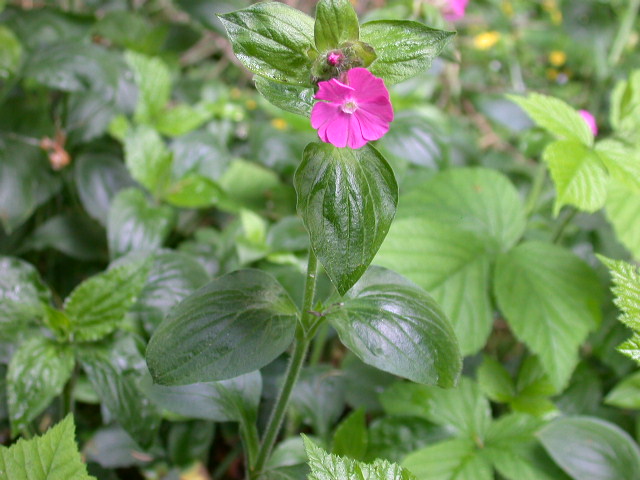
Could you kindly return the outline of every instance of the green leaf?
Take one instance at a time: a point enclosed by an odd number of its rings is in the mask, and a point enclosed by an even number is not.
[[[152,251],[160,248],[173,227],[174,221],[174,211],[166,205],[153,205],[142,190],[135,188],[130,188],[119,192],[113,201],[110,208],[107,228],[109,248],[112,259],[133,251]]]
[[[575,140],[564,140],[554,142],[548,145],[543,153],[543,158],[548,166],[557,191],[557,195],[554,205],[554,213],[556,216],[563,205],[572,205],[586,212],[595,212],[604,206],[606,200],[608,177],[598,154]]]
[[[257,411],[262,391],[262,379],[258,370],[231,379],[214,382],[195,383],[190,385],[168,386],[153,384],[150,377],[145,378],[141,385],[142,389],[152,401],[162,408],[185,417],[212,420],[218,422],[240,421],[255,422],[257,418]]]
[[[411,473],[399,465],[390,463],[384,460],[379,459],[372,463],[364,463],[330,454],[314,444],[313,442],[303,435],[304,444],[309,460],[309,464],[311,471],[308,477],[309,480],[360,480],[364,479],[371,480],[414,480],[415,478]]]
[[[369,67],[371,73],[383,79],[387,85],[394,84],[414,76],[428,69],[431,65],[432,61],[443,49],[453,37],[455,33],[430,28],[418,22],[398,20],[381,20],[364,23],[360,29],[360,39],[374,48],[377,58]]]
[[[125,136],[124,141],[125,158],[127,167],[132,177],[156,196],[162,196],[170,181],[172,155],[157,132],[149,126],[142,125],[128,131]]]
[[[526,111],[535,123],[560,139],[571,140],[589,147],[593,146],[594,137],[589,126],[577,111],[560,99],[535,93],[530,93],[527,97],[511,96],[508,97]]]
[[[640,148],[633,148],[621,142],[610,139],[606,139],[596,144],[595,149],[611,176],[614,179],[636,193],[640,193]]]
[[[499,361],[492,357],[484,356],[481,364],[477,372],[477,379],[482,390],[491,400],[502,403],[507,403],[516,396],[516,391],[514,383],[511,377],[503,365]]]
[[[523,202],[518,192],[509,179],[497,171],[484,168],[456,168],[437,174],[425,184],[423,188],[417,188],[402,197],[402,202],[397,215],[398,219],[402,218],[425,217],[451,227],[455,227],[475,234],[480,238],[486,241],[491,250],[496,252],[509,250],[522,236],[525,229],[525,215]]]
[[[632,254],[634,258],[640,259],[640,224],[637,220],[640,216],[640,193],[635,191],[619,181],[612,178],[609,184],[609,188],[605,208],[606,215],[609,221],[613,226],[616,236],[621,242]]]
[[[636,362],[640,364],[640,334],[634,333],[634,335],[628,340],[622,343],[618,348],[621,353],[636,361]]]
[[[93,477],[88,475],[86,467],[83,463],[75,439],[75,427],[72,415],[67,415],[64,419],[41,436],[28,440],[21,439],[15,444],[9,447],[0,446],[0,478],[8,480],[97,480]]]
[[[306,53],[314,48],[313,30],[314,22],[312,18],[298,10],[278,2],[265,2],[253,5],[247,8],[219,16],[231,41],[234,52],[245,67],[254,73],[279,82],[297,85],[310,85],[310,73],[311,59]]]
[[[101,402],[133,439],[144,448],[149,448],[156,439],[161,420],[159,412],[156,408],[143,393],[138,384],[138,376],[136,372],[130,370],[128,365],[123,365],[116,353],[98,350],[91,350],[80,357],[80,362]]]
[[[135,185],[125,166],[119,158],[113,155],[96,153],[86,153],[77,157],[74,161],[74,177],[82,205],[90,216],[106,227],[109,209],[111,201],[120,190]]]
[[[479,454],[477,447],[472,440],[463,438],[456,438],[432,445],[411,453],[403,460],[402,465],[414,474],[418,480],[494,480],[493,469],[490,462]]]
[[[38,319],[44,315],[44,306],[51,302],[51,294],[47,286],[43,283],[37,270],[30,264],[17,258],[0,256],[0,298],[0,330],[7,334],[13,330],[20,330],[28,325],[31,320]]]
[[[256,75],[253,79],[257,90],[261,94],[272,104],[286,111],[307,117],[309,117],[314,103],[314,93],[313,89],[309,87],[288,85],[269,80],[263,77]]]
[[[612,424],[596,418],[584,417],[568,417],[555,420],[541,430],[538,434],[539,439],[548,453],[563,470],[576,480],[588,479],[593,480],[615,480],[636,478],[640,470],[640,451],[629,435],[616,426]]]
[[[238,211],[242,208],[250,208],[255,210],[259,210],[265,207],[265,198],[272,198],[274,190],[280,188],[280,181],[277,175],[273,171],[251,162],[237,159],[231,162],[228,168],[220,179],[220,184],[226,193],[224,207],[234,211]]]
[[[489,295],[490,256],[487,251],[486,241],[469,232],[456,228],[449,227],[428,218],[429,212],[419,210],[420,214],[410,218],[399,218],[394,221],[387,237],[373,263],[394,269],[408,278],[430,293],[451,321],[463,355],[474,353],[484,346],[493,326],[493,309]]]
[[[164,385],[179,385],[232,378],[265,366],[283,352],[291,343],[296,325],[297,308],[281,285],[267,273],[256,270],[239,270],[214,280],[191,295],[174,307],[152,337],[147,348],[147,362],[155,382]]]
[[[315,45],[319,52],[337,48],[345,41],[359,40],[359,24],[357,15],[349,0],[321,0],[317,3],[314,30]]]
[[[158,52],[166,39],[169,28],[168,25],[154,25],[147,17],[135,12],[124,10],[110,10],[100,17],[94,25],[94,33],[109,40],[115,45],[143,53],[150,54]]]
[[[446,427],[435,426],[426,420],[417,417],[405,416],[383,416],[373,421],[369,427],[369,442],[367,452],[367,460],[370,461],[376,458],[384,458],[390,461],[399,462],[412,452],[428,445],[433,444],[450,437],[450,433]]]
[[[366,270],[385,237],[395,214],[398,195],[398,187],[392,170],[383,157],[369,144],[360,149],[337,148],[325,143],[310,143],[305,150],[302,162],[296,172],[294,181],[298,198],[298,209],[309,232],[312,247],[340,294],[347,292]]]
[[[622,409],[627,409],[640,410],[640,372],[636,372],[623,379],[610,391],[605,400],[605,403]]]
[[[380,369],[420,383],[436,384],[442,387],[450,387],[456,384],[461,367],[461,359],[456,339],[450,324],[438,306],[428,294],[411,282],[394,272],[378,267],[372,267],[342,300],[340,308],[326,313],[326,317],[338,333],[342,342],[365,362]]]
[[[170,137],[176,137],[184,135],[198,128],[213,117],[214,111],[211,104],[203,103],[193,106],[183,104],[179,104],[163,110],[154,123],[155,128],[161,133]]]
[[[96,341],[113,332],[124,319],[125,315],[135,303],[146,281],[150,266],[149,262],[145,260],[129,262],[92,277],[80,284],[65,300],[64,309],[71,322],[71,330],[76,341]]]
[[[333,437],[333,442],[332,453],[339,456],[345,456],[357,460],[364,460],[367,451],[368,443],[368,437],[366,425],[365,411],[362,407],[353,412],[344,420],[337,427]]]
[[[589,266],[572,253],[554,245],[536,242],[526,242],[498,258],[494,280],[494,289],[498,304],[516,336],[538,355],[545,370],[556,387],[561,388],[569,379],[577,361],[578,348],[586,338],[587,334],[595,329],[600,321],[600,306],[602,291],[596,274]]]
[[[73,370],[75,363],[73,352],[70,347],[42,337],[37,337],[24,342],[13,355],[9,364],[7,376],[7,399],[11,424],[12,435],[16,435],[22,431],[28,430],[29,422],[37,417],[63,389]]]
[[[146,332],[150,335],[161,322],[172,306],[185,298],[210,280],[209,276],[203,266],[191,256],[177,251],[163,251],[154,255],[153,262],[148,276],[143,288],[138,296],[138,300],[132,310],[140,320]]]
[[[628,80],[620,80],[613,90],[611,97],[610,122],[613,128],[618,131],[624,132],[637,130],[638,125],[640,125],[640,70],[636,69],[630,73]]]
[[[166,64],[160,58],[149,57],[129,50],[125,55],[125,59],[133,71],[135,82],[138,87],[138,98],[134,118],[137,123],[153,123],[170,99],[171,89],[171,74]]]
[[[216,204],[223,194],[221,187],[214,181],[200,174],[195,173],[191,173],[182,178],[169,187],[164,197],[167,202],[179,207],[188,208],[202,208],[211,206]]]
[[[4,26],[0,26],[0,79],[6,79],[15,74],[19,68],[22,55],[22,45],[11,30]]]

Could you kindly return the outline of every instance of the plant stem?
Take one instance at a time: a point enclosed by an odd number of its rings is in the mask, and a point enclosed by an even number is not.
[[[573,207],[570,211],[565,214],[563,219],[558,223],[554,231],[552,238],[552,243],[556,244],[559,243],[562,238],[567,227],[574,218],[578,213],[578,210]]]
[[[307,334],[307,329],[310,324],[311,313],[316,286],[317,268],[317,259],[314,253],[310,249],[304,292],[301,318],[296,330],[296,336],[293,350],[280,392],[272,411],[258,452],[256,461],[249,473],[249,478],[253,480],[257,479],[264,467],[270,455],[283,422],[294,386],[297,381],[305,359],[311,340]]]
[[[535,209],[539,200],[540,195],[542,191],[546,177],[546,166],[544,162],[540,161],[536,170],[534,178],[532,184],[531,188],[527,197],[525,209],[527,216],[531,216]]]
[[[63,418],[70,413],[74,413],[74,403],[73,394],[75,387],[78,372],[77,369],[77,364],[73,370],[71,376],[65,385],[62,394],[62,416]]]
[[[640,0],[629,0],[628,8],[621,23],[614,41],[609,57],[609,66],[614,67],[619,61],[625,46],[627,43],[640,8]]]
[[[240,431],[245,454],[246,467],[250,470],[256,459],[259,448],[259,437],[255,420],[253,421],[248,421],[244,419],[240,422]]]
[[[312,349],[310,354],[309,365],[313,366],[319,364],[325,347],[329,331],[329,326],[327,323],[323,323],[318,329],[318,333],[315,337],[313,343]]]

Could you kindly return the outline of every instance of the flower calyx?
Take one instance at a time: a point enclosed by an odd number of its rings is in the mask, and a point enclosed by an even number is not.
[[[325,81],[334,78],[338,78],[351,69],[355,68],[368,67],[377,57],[373,48],[369,44],[359,41],[350,41],[342,44],[336,49],[329,50],[318,55],[315,59],[311,69],[311,83],[316,85],[321,81]]]

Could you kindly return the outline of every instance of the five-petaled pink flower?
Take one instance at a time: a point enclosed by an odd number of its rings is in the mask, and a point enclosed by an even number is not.
[[[469,0],[446,0],[445,5],[442,9],[444,16],[447,21],[456,21],[461,19],[464,17],[466,8]]]
[[[579,110],[579,112],[582,117],[588,125],[590,128],[594,136],[597,136],[598,133],[598,129],[597,124],[595,118],[589,111],[585,110]]]
[[[376,140],[385,135],[389,129],[389,123],[393,120],[394,116],[388,92],[382,79],[376,77],[364,68],[352,68],[346,74],[346,84],[334,79],[318,82],[319,89],[314,98],[321,100],[314,105],[311,114],[311,125],[317,130],[321,140],[341,148],[348,146],[353,149],[361,148],[369,141]]]

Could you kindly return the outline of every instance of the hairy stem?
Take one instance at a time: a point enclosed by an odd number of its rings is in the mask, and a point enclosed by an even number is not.
[[[629,0],[628,8],[625,13],[619,28],[609,55],[609,66],[614,67],[619,61],[625,46],[626,45],[633,30],[633,26],[640,9],[640,0]]]

